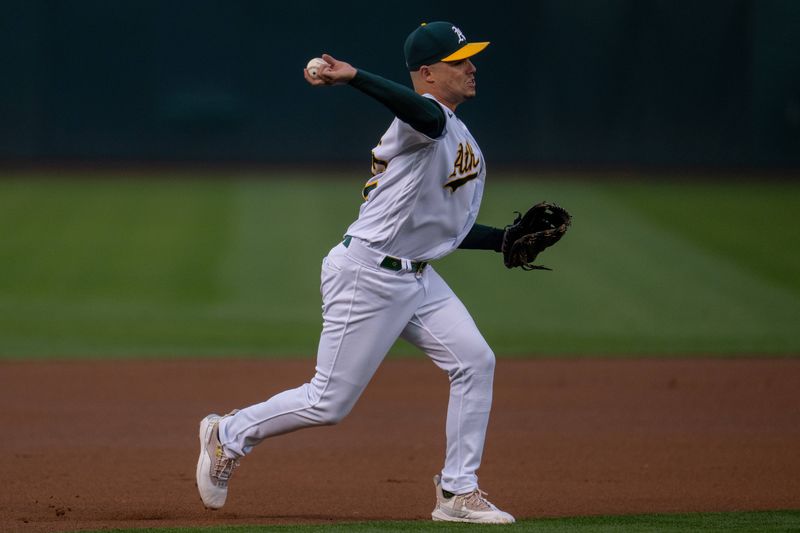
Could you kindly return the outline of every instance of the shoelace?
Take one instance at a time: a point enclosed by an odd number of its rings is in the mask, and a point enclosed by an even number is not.
[[[465,506],[476,510],[493,510],[494,506],[486,498],[489,494],[478,488],[476,490],[466,495],[462,495]]]
[[[227,482],[230,478],[233,472],[240,464],[238,460],[227,458],[218,448],[217,452],[218,454],[215,459],[212,471],[212,476],[223,482]]]

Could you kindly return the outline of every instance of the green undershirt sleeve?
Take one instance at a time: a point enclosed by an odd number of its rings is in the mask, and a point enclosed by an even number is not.
[[[501,251],[504,232],[503,229],[478,224],[474,224],[467,235],[461,243],[458,248],[463,249],[474,249],[493,250],[497,252]]]
[[[431,138],[438,138],[443,131],[446,121],[443,108],[431,99],[422,96],[405,86],[368,72],[359,69],[349,84],[355,88],[374,98],[390,109],[395,116],[408,124],[413,128]]]

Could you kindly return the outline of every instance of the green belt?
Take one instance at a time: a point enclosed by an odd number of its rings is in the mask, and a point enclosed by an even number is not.
[[[402,260],[391,256],[386,255],[380,263],[380,267],[397,272],[402,270]],[[419,262],[415,261],[411,261],[411,271],[418,273],[422,272],[428,263],[424,261]],[[349,247],[353,237],[347,234],[344,238],[343,243],[345,247]]]

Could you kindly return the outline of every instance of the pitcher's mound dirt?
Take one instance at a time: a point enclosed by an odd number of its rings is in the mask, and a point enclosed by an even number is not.
[[[129,527],[255,523],[267,524],[386,519],[428,519],[433,503],[432,476],[440,469],[444,447],[444,424],[448,390],[447,377],[427,360],[387,360],[350,416],[340,426],[310,429],[264,442],[245,460],[233,479],[227,507],[215,512],[203,510],[194,485],[198,422],[204,415],[256,403],[279,391],[302,384],[313,373],[313,361],[240,361],[0,363],[0,466],[0,531],[55,531]],[[480,482],[495,503],[518,517],[800,508],[800,359],[774,360],[499,360],[494,402]]]

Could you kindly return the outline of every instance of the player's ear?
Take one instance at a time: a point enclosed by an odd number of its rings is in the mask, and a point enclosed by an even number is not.
[[[433,73],[430,67],[426,65],[422,65],[418,71],[420,79],[424,82],[429,83],[433,83]]]

